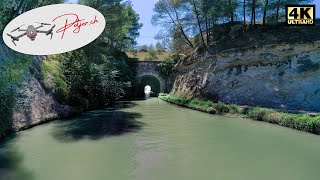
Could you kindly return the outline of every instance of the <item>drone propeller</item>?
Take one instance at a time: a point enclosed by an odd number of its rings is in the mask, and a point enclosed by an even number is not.
[[[52,25],[47,23],[46,23],[34,22],[42,25]]]
[[[46,35],[52,34],[52,32],[56,25],[54,25],[48,30],[48,34]]]
[[[10,38],[14,41],[18,41],[19,39],[16,37],[9,34],[6,34],[10,37],[12,37]]]
[[[16,31],[20,29],[21,27],[25,25],[24,23],[23,25],[22,25],[19,27],[11,31],[11,33]]]
[[[13,44],[16,46],[15,40],[12,40]]]
[[[46,32],[47,37],[49,35],[51,35],[50,39],[52,39],[53,35],[53,32],[52,32],[56,25],[54,25],[47,31]]]
[[[16,47],[16,45],[15,41],[19,41],[19,38],[13,36],[9,34],[6,34],[10,37],[11,37],[13,43]]]

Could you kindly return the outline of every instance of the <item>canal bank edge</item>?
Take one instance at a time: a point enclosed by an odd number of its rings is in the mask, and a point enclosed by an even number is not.
[[[286,127],[315,134],[320,135],[320,115],[312,113],[296,113],[282,112],[272,109],[256,107],[243,106],[239,106],[234,104],[214,103],[211,101],[204,101],[196,99],[192,99],[182,98],[173,94],[160,94],[159,99],[179,106],[184,107],[195,110],[212,114],[223,115],[231,114],[232,115],[240,115],[245,118],[249,118],[254,120],[267,122],[280,125]]]

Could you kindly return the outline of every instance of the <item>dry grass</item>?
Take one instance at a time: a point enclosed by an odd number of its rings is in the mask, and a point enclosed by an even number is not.
[[[161,61],[165,59],[166,57],[170,57],[171,56],[171,52],[167,51],[159,53],[156,54],[156,56],[158,58],[154,59],[150,59],[146,58],[148,57],[148,52],[137,52],[136,54],[132,52],[128,52],[125,54],[127,54],[129,58],[137,58],[140,60],[138,61],[152,60]]]

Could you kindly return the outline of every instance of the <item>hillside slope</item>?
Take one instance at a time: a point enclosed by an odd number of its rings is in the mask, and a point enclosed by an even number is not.
[[[241,32],[235,37],[228,35],[221,35],[221,39],[216,41],[216,45],[210,48],[209,51],[198,51],[177,63],[176,70],[179,72],[173,87],[172,93],[189,98],[194,98],[207,99],[229,103],[280,108],[305,110],[320,111],[320,26],[313,27],[263,27],[249,31],[244,34]]]

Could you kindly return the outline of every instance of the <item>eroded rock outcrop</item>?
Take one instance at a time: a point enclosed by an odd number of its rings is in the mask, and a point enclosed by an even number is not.
[[[171,92],[188,98],[204,98],[229,103],[280,108],[305,110],[320,111],[320,41],[314,41],[316,42],[291,44],[286,43],[267,45],[258,48],[254,48],[243,50],[231,49],[214,53],[195,53],[190,57],[179,62],[176,68],[180,74],[176,79]]]
[[[41,82],[42,72],[41,62],[47,57],[44,56],[34,56],[32,61],[32,65],[29,69],[28,77],[25,77],[26,81],[18,90],[18,94],[16,95],[17,103],[16,107],[13,110],[12,120],[8,120],[10,123],[7,130],[2,128],[2,132],[0,132],[0,136],[4,134],[4,131],[16,131],[34,126],[48,121],[53,119],[69,117],[77,113],[77,110],[69,106],[60,104],[54,97],[51,92],[47,90],[43,83]],[[7,47],[0,43],[0,64],[3,59],[10,57],[11,52]],[[4,120],[0,116],[0,120]]]
[[[26,86],[21,89],[20,92],[19,102],[23,102],[21,106],[17,108],[17,109],[13,114],[13,130],[16,131],[27,128],[49,121],[53,119],[62,118],[68,117],[73,115],[77,111],[71,107],[66,105],[62,105],[56,101],[54,97],[49,93],[46,92],[44,88],[39,81],[33,76],[31,76]]]

